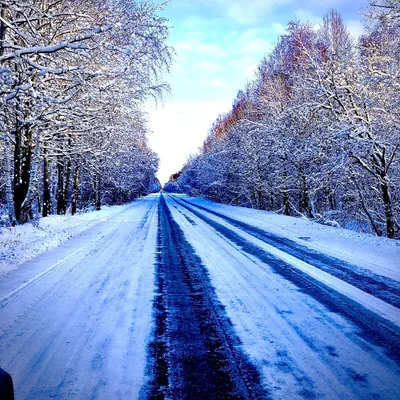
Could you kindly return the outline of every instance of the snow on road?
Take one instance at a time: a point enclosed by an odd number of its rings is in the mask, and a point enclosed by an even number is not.
[[[11,373],[15,382],[17,398],[38,399],[131,399],[161,395],[172,398],[371,399],[400,399],[400,351],[399,270],[400,248],[395,242],[323,226],[299,219],[217,204],[184,196],[165,196],[160,203],[158,195],[153,195],[126,206],[108,209],[105,215],[83,217],[87,226],[65,219],[66,224],[72,227],[70,239],[23,263],[24,256],[0,278],[0,366]],[[36,249],[44,249],[50,235],[45,232],[41,241],[27,234]],[[12,252],[25,251],[29,247],[21,241],[13,244]],[[3,266],[15,259],[9,251],[4,250]],[[50,232],[61,231],[50,219]],[[5,243],[8,232],[1,232],[0,243]]]
[[[86,246],[40,279],[34,280],[31,286],[21,291],[16,290],[14,282],[20,280],[15,270],[2,279],[12,282],[10,289],[15,294],[8,297],[3,286],[3,297],[7,300],[0,305],[0,363],[14,378],[17,399],[87,399],[96,398],[119,399],[136,399],[144,382],[146,359],[146,345],[151,334],[151,315],[154,284],[153,268],[157,229],[157,197],[151,196],[125,208],[103,226],[100,233],[95,225],[93,234],[88,232],[69,245],[68,252],[73,252]],[[43,259],[45,270],[66,258],[64,251],[52,251],[50,257],[45,255],[22,266],[18,269],[29,269],[32,263],[36,272]]]
[[[370,234],[359,233],[346,229],[323,225],[311,221],[305,218],[298,218],[285,216],[270,212],[220,204],[197,198],[190,198],[184,195],[174,195],[179,199],[189,200],[192,204],[201,206],[227,216],[289,239],[314,249],[363,267],[400,281],[400,242]]]
[[[339,399],[365,399],[370,398],[397,399],[400,395],[399,375],[400,371],[398,364],[388,356],[386,350],[372,344],[360,327],[324,306],[324,299],[313,299],[287,280],[276,274],[274,270],[254,256],[247,254],[239,247],[197,216],[189,211],[174,200],[169,198],[167,202],[175,219],[209,271],[217,293],[243,342],[244,349],[251,355],[253,361],[262,371],[265,384],[273,398],[286,399],[318,398]]]
[[[21,225],[14,227],[0,227],[0,277],[13,270],[18,268],[22,263],[31,259],[38,255],[63,244],[72,237],[82,232],[103,221],[112,219],[114,215],[121,213],[128,209],[131,205],[127,204],[121,206],[103,207],[101,211],[94,211],[75,215],[72,219],[70,215],[63,216],[59,215],[54,215],[38,220],[37,226],[30,224]]]
[[[292,265],[298,270],[314,278],[319,282],[324,283],[336,291],[350,298],[383,316],[397,325],[400,320],[400,281],[376,274],[368,269],[364,269],[308,248],[308,247],[285,238],[261,231],[257,228],[230,218],[228,223],[224,218],[209,213],[207,208],[202,207],[200,213],[197,208],[188,207],[191,202],[181,202],[175,199],[175,202],[187,209],[230,238],[246,246],[250,244],[254,246],[256,250],[263,250],[268,254]]]

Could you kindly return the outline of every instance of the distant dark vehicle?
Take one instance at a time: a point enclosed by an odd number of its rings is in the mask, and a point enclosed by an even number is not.
[[[10,374],[0,368],[0,400],[14,400],[14,393],[13,382]]]

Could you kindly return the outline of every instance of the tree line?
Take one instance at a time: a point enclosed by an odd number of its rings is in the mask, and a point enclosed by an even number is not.
[[[254,78],[244,90],[239,91],[230,111],[218,117],[211,128],[199,154],[190,157],[180,172],[165,186],[166,190],[184,192],[194,196],[203,196],[215,201],[274,211],[287,215],[302,216],[392,238],[400,238],[400,74],[400,0],[371,0],[365,15],[365,33],[355,40],[351,37],[338,12],[333,10],[326,14],[321,25],[316,28],[308,23],[290,22],[270,53],[261,60]]]
[[[0,213],[6,214],[7,223],[14,225],[54,213],[65,214],[68,208],[73,214],[93,203],[99,210],[102,203],[112,204],[122,203],[161,187],[155,177],[158,166],[158,157],[148,146],[145,106],[150,98],[159,99],[169,88],[162,80],[162,73],[168,71],[172,57],[172,50],[166,43],[169,32],[168,21],[158,15],[164,5],[145,0],[0,0]]]

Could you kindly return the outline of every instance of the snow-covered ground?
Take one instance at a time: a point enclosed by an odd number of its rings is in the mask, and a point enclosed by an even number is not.
[[[400,397],[399,366],[388,358],[381,348],[367,342],[364,331],[356,324],[326,307],[322,298],[311,297],[291,282],[281,276],[269,265],[243,250],[184,207],[168,198],[167,202],[174,218],[182,228],[186,237],[208,270],[220,301],[224,304],[247,353],[262,372],[263,381],[273,399],[302,399],[306,398],[347,399],[364,399],[371,398],[396,399]],[[339,239],[335,238],[338,230],[294,218],[287,218],[257,211],[225,206],[197,199],[186,198],[189,202],[208,207],[246,222],[295,239],[306,234],[319,250],[329,246],[329,236],[337,249],[342,240],[340,235],[346,236],[344,256],[352,247],[355,251],[351,257],[343,257],[361,263],[365,255],[356,247],[368,242],[385,249],[379,260],[393,260],[391,250],[397,251],[397,245],[390,241],[339,231]],[[230,226],[229,230],[237,233],[246,241],[307,273],[341,293],[383,317],[400,327],[400,310],[339,280],[308,265]],[[208,216],[227,227],[217,216]],[[379,264],[374,265],[375,272],[379,269]],[[283,229],[279,226],[283,220]]]
[[[159,195],[152,195],[130,204],[72,217],[52,217],[41,220],[38,228],[28,225],[1,230],[2,274],[0,278],[0,366],[10,372],[15,382],[17,398],[36,399],[59,398],[128,399],[145,398],[150,386],[162,380],[154,379],[154,345],[166,343],[160,358],[165,361],[174,380],[172,386],[184,392],[185,382],[179,382],[179,364],[189,348],[196,354],[194,343],[215,343],[221,333],[228,353],[237,345],[260,373],[262,384],[271,399],[400,399],[400,262],[400,247],[398,242],[266,212],[228,206],[182,196],[164,196],[166,203],[159,208]],[[245,226],[257,228],[274,235],[270,241]],[[207,337],[209,320],[223,324],[214,330],[213,336]],[[234,365],[231,369],[239,383],[240,365]],[[185,303],[191,307],[182,326]],[[234,364],[236,359],[228,354],[227,359]],[[234,332],[225,329],[232,322]],[[199,321],[199,303],[203,320]],[[167,391],[169,398],[174,398],[174,393]],[[204,376],[207,385],[213,380]],[[218,348],[216,358],[224,351]],[[206,349],[201,357],[208,359]],[[186,381],[191,372],[185,371]],[[175,342],[179,348],[170,348]]]
[[[179,198],[186,199],[193,203],[221,213],[225,215],[287,238],[308,247],[347,261],[364,268],[368,268],[381,274],[400,281],[400,241],[375,236],[371,234],[359,233],[338,227],[323,225],[304,218],[299,218],[281,215],[271,212],[240,207],[220,204],[205,200],[181,195],[173,195]]]
[[[130,205],[110,208],[102,213],[102,217],[82,216],[84,227],[93,226],[68,240],[64,245],[53,249],[23,264],[0,279],[0,365],[13,376],[17,399],[96,399],[134,399],[139,397],[139,392],[145,382],[146,352],[152,329],[152,301],[154,294],[154,281],[153,268],[157,231],[157,196],[149,196]]]
[[[216,216],[210,215],[213,220],[226,227],[232,232],[243,238],[245,242],[253,244],[258,248],[293,266],[300,271],[301,271],[320,282],[325,284],[337,292],[364,306],[368,309],[387,319],[400,327],[400,309],[356,287],[351,284],[328,273],[283,251],[259,239],[254,237],[247,233],[231,225],[227,222]],[[180,208],[181,212],[187,213],[187,210]],[[375,265],[375,271],[379,271],[379,266]],[[400,290],[400,285],[397,286]]]
[[[63,216],[55,215],[39,219],[37,224],[27,224],[14,227],[0,227],[0,277],[17,268],[23,263],[46,251],[61,245],[67,240],[100,222],[107,220],[126,211],[132,205],[128,205],[104,207],[99,211],[93,211],[72,216],[68,215]]]

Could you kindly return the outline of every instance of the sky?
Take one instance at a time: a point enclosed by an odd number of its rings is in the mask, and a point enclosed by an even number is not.
[[[251,80],[260,60],[271,51],[279,36],[283,33],[288,22],[295,19],[318,26],[326,12],[333,8],[339,11],[350,32],[356,37],[363,31],[361,9],[367,6],[367,0],[170,0],[160,15],[168,19],[171,27],[169,43],[175,50],[176,56],[170,73],[165,77],[171,88],[171,94],[166,97],[163,104],[151,106],[148,112],[150,146],[160,156],[160,166],[158,177],[162,184],[167,182],[170,175],[180,170],[190,154],[196,153],[206,137],[209,129],[219,114],[229,111],[233,100],[239,90],[245,88],[247,82]]]

